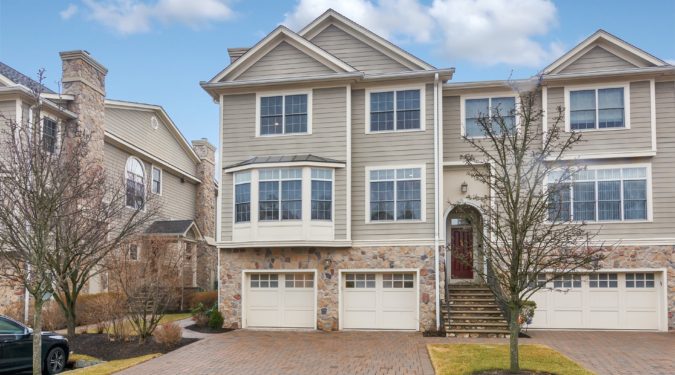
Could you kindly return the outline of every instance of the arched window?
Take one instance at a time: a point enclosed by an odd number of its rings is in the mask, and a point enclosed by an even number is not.
[[[134,157],[130,157],[127,161],[126,166],[126,206],[138,209],[143,208],[145,197],[145,173],[143,165],[141,161]]]

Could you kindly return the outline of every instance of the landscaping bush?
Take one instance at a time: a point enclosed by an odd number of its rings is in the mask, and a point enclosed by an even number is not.
[[[167,323],[160,326],[154,331],[153,335],[156,342],[161,345],[169,349],[173,348],[179,344],[182,338],[182,330],[179,324],[175,322],[170,322],[172,323]]]
[[[208,312],[211,310],[207,310],[203,303],[200,303],[191,310],[192,318],[196,325],[200,327],[206,327],[209,321],[209,316]]]
[[[204,306],[213,306],[217,301],[217,291],[206,291],[202,292],[198,292],[192,293],[190,297],[189,296],[189,301],[188,305],[190,309],[195,309],[200,303]]]
[[[43,330],[49,331],[61,329],[66,327],[66,319],[59,305],[54,300],[49,300],[43,306],[42,318]],[[22,322],[24,321],[24,305],[23,301],[17,301],[3,308],[2,314],[7,316],[15,320]],[[32,302],[29,306],[29,320],[28,325],[32,325],[34,310]]]
[[[218,309],[214,307],[210,312],[209,316],[208,327],[213,330],[221,329],[223,325],[224,321],[224,318],[222,314]]]

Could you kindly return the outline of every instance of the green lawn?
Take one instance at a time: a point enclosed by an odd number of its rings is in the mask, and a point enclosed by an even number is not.
[[[430,344],[427,348],[437,375],[468,375],[483,371],[509,368],[509,344]],[[520,345],[520,363],[521,369],[526,370],[551,373],[561,375],[585,375],[594,374],[568,358],[547,346],[541,345]]]
[[[108,375],[136,365],[162,355],[159,353],[155,353],[127,359],[115,360],[84,368],[65,372],[66,374],[81,375]]]

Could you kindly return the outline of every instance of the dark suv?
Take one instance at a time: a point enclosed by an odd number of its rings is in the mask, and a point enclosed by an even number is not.
[[[4,316],[0,316],[0,373],[12,372],[12,373],[32,368],[32,329],[27,327],[19,322]],[[42,332],[42,351],[43,373],[48,374],[56,374],[63,371],[68,359],[69,351],[68,340],[62,336],[52,332]]]

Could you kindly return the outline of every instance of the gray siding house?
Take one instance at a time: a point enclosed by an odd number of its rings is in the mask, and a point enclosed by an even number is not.
[[[434,67],[330,9],[297,33],[280,26],[250,48],[230,48],[230,65],[202,85],[220,107],[220,192],[218,196],[216,244],[219,250],[219,305],[227,326],[312,328],[326,330],[370,329],[423,330],[437,328],[441,320],[441,297],[448,285],[477,281],[471,269],[457,264],[453,251],[468,251],[477,263],[476,228],[459,211],[481,216],[481,207],[467,197],[487,191],[469,176],[459,156],[471,149],[462,136],[473,136],[472,114],[495,105],[514,106],[518,96],[511,81],[450,83],[454,70]],[[545,128],[559,105],[567,110],[567,131],[581,131],[587,141],[570,156],[590,171],[567,202],[572,220],[583,220],[600,231],[600,239],[619,243],[597,272],[581,272],[566,280],[558,280],[534,297],[538,305],[532,328],[667,330],[674,325],[675,299],[675,200],[672,165],[675,159],[675,67],[600,29],[543,70],[538,95],[548,116],[540,125]]]
[[[132,194],[152,195],[159,208],[158,218],[144,230],[137,243],[129,244],[130,257],[143,257],[143,237],[162,236],[166,241],[167,250],[182,254],[188,259],[184,268],[183,285],[188,288],[214,289],[216,275],[215,230],[215,207],[217,184],[214,178],[215,162],[215,148],[205,138],[188,143],[162,106],[107,99],[105,92],[105,77],[108,70],[84,51],[61,52],[63,67],[63,93],[57,93],[47,88],[42,89],[43,105],[42,116],[61,126],[70,121],[78,122],[93,134],[90,146],[91,154],[99,160],[111,178],[119,178],[119,184],[127,189],[128,204],[134,205]],[[39,84],[29,77],[0,62],[0,113],[7,119],[21,121],[32,115],[33,98],[31,90],[36,89]],[[0,290],[0,308],[23,298],[23,290],[4,285]],[[94,293],[108,290],[108,276],[104,273],[90,280],[88,292]],[[131,178],[137,185],[144,187],[130,192],[128,183]]]

